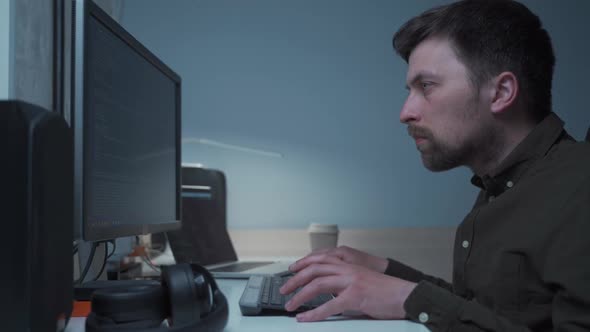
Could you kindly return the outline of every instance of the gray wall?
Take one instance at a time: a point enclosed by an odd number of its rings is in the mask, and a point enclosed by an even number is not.
[[[10,47],[11,33],[10,24],[11,22],[10,17],[11,1],[0,1],[0,51],[0,75],[0,99],[8,99],[10,94],[9,91],[10,83]]]
[[[53,96],[52,84],[53,74],[53,30],[52,1],[42,0],[17,0],[12,2],[14,9],[13,13],[14,41],[14,60],[13,64],[14,98],[20,99],[52,110]]]
[[[378,0],[308,0],[292,1],[260,0],[242,1],[220,0],[125,0],[122,24],[183,77],[183,161],[222,169],[228,177],[229,227],[236,229],[263,228],[301,228],[312,222],[338,223],[344,228],[369,228],[451,226],[458,224],[472,205],[476,191],[469,183],[470,172],[465,168],[434,175],[424,169],[413,143],[398,120],[399,110],[405,98],[405,63],[393,54],[391,36],[403,22],[431,6],[447,2],[442,0],[400,1]],[[584,109],[589,70],[584,64],[589,48],[586,35],[590,28],[587,18],[590,2],[582,0],[574,1],[530,0],[524,2],[542,18],[553,37],[558,60],[555,78],[554,103],[556,112],[567,122],[567,130],[580,139],[590,123],[590,114]]]
[[[14,98],[24,100],[48,108],[52,107],[52,26],[53,22],[51,7],[51,1],[41,0],[4,0],[0,5],[0,98]]]

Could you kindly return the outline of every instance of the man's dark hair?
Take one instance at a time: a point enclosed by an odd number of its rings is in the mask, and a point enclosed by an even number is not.
[[[551,93],[553,72],[555,59],[550,38],[547,32],[542,26],[540,19],[525,6],[513,0],[464,0],[429,10],[405,23],[396,33],[393,38],[393,45],[398,54],[407,62],[413,50],[423,41],[432,37],[448,38],[452,43],[455,53],[468,69],[471,82],[478,88],[485,82],[504,71],[510,71],[516,75],[521,93],[527,110],[538,122],[551,112]]]

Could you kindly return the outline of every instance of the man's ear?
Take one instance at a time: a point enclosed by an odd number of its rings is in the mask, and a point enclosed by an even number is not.
[[[493,114],[501,114],[512,106],[516,102],[519,91],[518,81],[515,75],[511,72],[502,72],[492,80],[493,87],[492,88],[493,93],[490,108]]]

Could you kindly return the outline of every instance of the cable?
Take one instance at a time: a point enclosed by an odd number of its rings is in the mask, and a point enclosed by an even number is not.
[[[107,256],[107,259],[113,256],[116,250],[116,240],[112,239],[114,240],[109,240],[108,243],[111,243],[113,246],[112,252]]]
[[[99,243],[95,242],[92,245],[88,259],[79,279],[75,281],[74,280],[74,284],[81,284],[86,276],[89,270],[91,265],[94,258],[95,251],[98,244]]]
[[[152,263],[149,257],[145,256],[141,256],[142,260],[151,268],[155,271],[159,273],[161,272],[159,267],[158,267]]]
[[[116,248],[116,241],[114,240],[108,240],[108,241],[101,242],[105,244],[105,253],[103,263],[101,268],[99,272],[95,277],[93,280],[95,281],[99,279],[103,272],[107,264],[107,260],[111,257],[112,257],[115,252]],[[108,245],[110,242],[113,246],[112,252],[109,255],[108,250]]]
[[[160,268],[154,264],[153,263],[151,260],[150,255],[150,251],[155,251],[155,250],[147,248],[144,247],[144,255],[142,255],[140,256],[143,261],[144,262],[152,269],[157,272],[160,273]],[[138,241],[138,245],[139,243],[139,237],[137,237]]]
[[[93,280],[93,281],[97,281],[100,277],[104,270],[105,266],[106,266],[108,257],[109,257],[108,252],[108,243],[111,241],[106,241],[102,242],[105,246],[105,251],[104,256],[103,263],[100,270]],[[114,249],[113,252],[114,254]]]
[[[143,255],[141,252],[136,257],[140,257],[143,262],[147,264],[150,268],[159,273],[160,273],[160,269],[158,266],[154,265],[149,256],[149,251],[151,250],[144,247],[142,251],[143,251]],[[136,246],[140,246],[140,240],[139,236],[135,235],[136,242]]]
[[[79,243],[76,241],[74,241],[73,244],[73,255],[75,255],[78,251],[78,247]]]

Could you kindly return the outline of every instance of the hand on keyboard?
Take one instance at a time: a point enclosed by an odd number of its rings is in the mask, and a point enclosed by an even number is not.
[[[282,295],[279,291],[282,286],[290,277],[268,276],[253,276],[250,277],[240,300],[240,309],[243,315],[258,315],[271,310],[275,312],[282,311],[287,312],[285,309],[285,303],[291,299],[297,291],[287,295]],[[316,307],[330,300],[333,296],[326,294],[322,294],[302,304],[298,309],[298,311],[308,310]]]
[[[309,311],[297,314],[297,320],[302,321],[313,321],[322,320],[330,316],[350,310],[360,312],[377,319],[401,319],[405,317],[405,312],[403,305],[407,297],[417,284],[380,273],[361,266],[347,263],[333,256],[325,256],[320,260],[307,264],[299,264],[293,270],[296,274],[287,280],[281,289],[282,295],[289,295],[298,290],[284,306],[289,311],[295,311],[303,304],[321,294],[337,294],[335,298]]]
[[[337,258],[346,263],[362,266],[369,269],[377,272],[384,273],[388,264],[388,259],[372,255],[356,249],[345,246],[340,246],[336,248],[323,249],[315,251],[300,259],[292,265],[292,268],[299,270],[298,266],[308,265],[312,263],[320,262],[328,257],[332,257]]]

